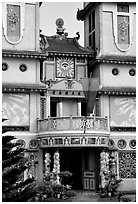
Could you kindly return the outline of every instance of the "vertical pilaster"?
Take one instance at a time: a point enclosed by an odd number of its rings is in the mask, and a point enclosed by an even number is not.
[[[50,116],[50,96],[47,92],[46,101],[46,117]]]

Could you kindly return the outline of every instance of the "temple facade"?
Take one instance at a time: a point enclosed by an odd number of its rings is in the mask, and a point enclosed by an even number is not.
[[[69,171],[72,175],[70,183],[74,189],[98,191],[106,185],[106,174],[111,171],[115,172],[117,178],[122,180],[120,187],[121,190],[135,190],[136,186],[136,90],[136,38],[135,34],[136,12],[136,7],[135,3],[127,3],[123,4],[115,3],[84,3],[84,9],[76,11],[76,19],[84,21],[84,37],[85,47],[79,45],[79,32],[74,38],[70,38],[64,28],[64,21],[60,18],[56,20],[56,34],[52,36],[44,36],[39,26],[39,15],[41,3],[23,3],[3,3],[2,54],[2,101],[3,109],[2,116],[7,119],[3,124],[3,128],[7,130],[6,135],[13,135],[17,138],[17,142],[27,149],[26,153],[30,162],[30,169],[25,172],[25,177],[33,177],[40,181],[44,179],[50,172],[54,172],[57,176],[55,181],[60,182],[59,173],[65,171]],[[111,166],[111,158],[114,162]]]

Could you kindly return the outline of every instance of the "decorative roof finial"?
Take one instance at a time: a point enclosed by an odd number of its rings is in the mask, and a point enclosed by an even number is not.
[[[65,28],[63,28],[64,22],[62,18],[58,18],[56,21],[57,29],[57,34],[61,35],[65,33],[64,32]]]

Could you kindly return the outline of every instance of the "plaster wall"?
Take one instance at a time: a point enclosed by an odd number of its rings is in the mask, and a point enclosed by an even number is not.
[[[117,38],[117,26],[115,22],[116,22],[117,16],[117,4],[108,2],[109,3],[104,2],[103,4],[102,2],[102,8],[100,28],[100,37],[101,41],[100,50],[102,51],[101,54],[106,55],[110,55],[126,56],[136,56],[136,25],[136,15],[135,4],[129,4],[129,15],[130,20],[129,21],[131,44],[130,48],[126,51],[122,51],[116,47],[115,38]],[[124,17],[126,15],[128,15],[128,13],[123,13]]]
[[[8,64],[8,70],[4,71],[2,71],[2,79],[3,83],[27,83],[27,84],[31,83],[35,83],[40,81],[40,79],[39,74],[37,77],[37,74],[41,72],[37,70],[41,70],[37,67],[39,67],[39,62],[35,62],[38,60],[28,59],[15,59],[15,60],[12,58],[3,58],[2,60]],[[19,67],[20,67],[21,64],[26,64],[27,66],[27,70],[24,72],[20,71]]]
[[[14,50],[23,50],[34,51],[38,50],[39,40],[39,8],[38,3],[25,3],[25,10],[23,16],[24,14],[24,24],[23,37],[20,42],[14,45],[8,42],[5,37],[6,36],[2,35],[2,47],[3,49]],[[2,28],[2,34],[4,34],[3,31],[4,31]]]
[[[100,78],[102,86],[107,87],[124,87],[124,88],[128,87],[135,88],[136,86],[136,76],[131,76],[129,75],[129,71],[131,68],[135,68],[135,66],[133,65],[124,65],[116,64],[118,65],[114,64],[115,65],[111,64],[101,64],[100,67]],[[119,74],[115,76],[115,75],[112,74],[112,69],[114,68],[118,68],[119,72]]]

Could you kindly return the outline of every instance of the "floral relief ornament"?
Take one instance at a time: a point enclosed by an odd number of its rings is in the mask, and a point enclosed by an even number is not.
[[[118,29],[120,32],[121,38],[123,42],[125,39],[126,34],[127,36],[128,24],[129,26],[128,20],[128,18],[127,20],[124,16],[118,25]]]
[[[11,30],[12,32],[15,31],[15,26],[17,23],[18,21],[19,23],[19,18],[16,12],[13,11],[13,5],[7,5],[7,10],[9,22],[9,26],[11,26]]]

